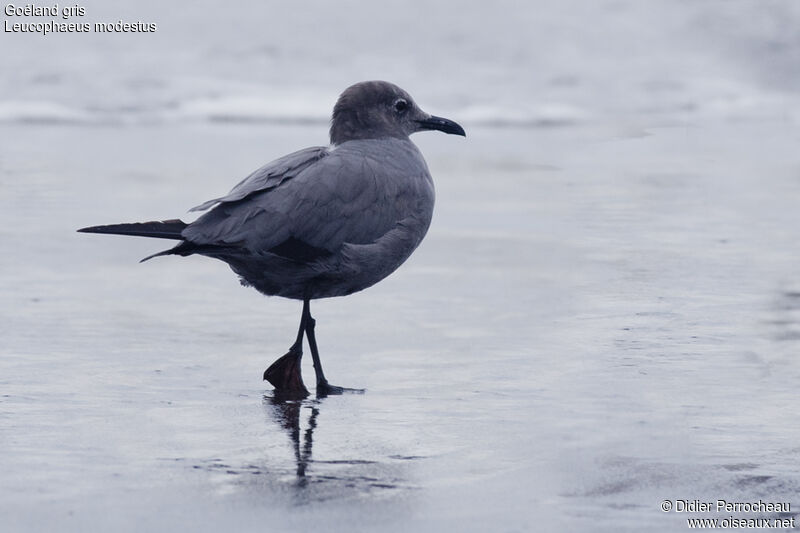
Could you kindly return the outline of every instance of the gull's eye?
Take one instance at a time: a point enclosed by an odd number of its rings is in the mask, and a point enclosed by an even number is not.
[[[397,112],[401,113],[407,110],[408,106],[408,102],[404,99],[400,99],[395,102],[394,107],[394,108]]]

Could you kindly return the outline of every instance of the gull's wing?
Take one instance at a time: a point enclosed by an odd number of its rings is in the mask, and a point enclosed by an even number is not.
[[[184,230],[183,235],[191,244],[238,248],[249,253],[256,254],[288,249],[300,250],[298,257],[314,251],[334,252],[344,244],[367,244],[375,242],[409,216],[433,208],[433,187],[424,161],[411,141],[373,140],[346,143],[309,163],[291,179],[272,178],[274,185],[237,201],[226,201],[201,217]]]
[[[287,155],[270,162],[253,172],[238,184],[225,196],[210,200],[189,210],[192,211],[204,211],[217,204],[235,202],[241,200],[254,193],[271,189],[281,184],[284,180],[292,178],[321,159],[328,155],[330,149],[326,147],[311,147]]]

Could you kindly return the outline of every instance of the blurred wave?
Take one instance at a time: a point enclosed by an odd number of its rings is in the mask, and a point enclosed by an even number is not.
[[[359,0],[331,3],[315,0],[300,7],[269,2],[247,4],[224,10],[209,0],[179,2],[169,11],[154,0],[88,6],[85,22],[123,19],[156,21],[159,29],[153,34],[5,35],[12,53],[4,55],[7,75],[0,78],[0,123],[53,124],[126,124],[194,121],[324,123],[339,92],[355,81],[386,78],[408,89],[430,112],[451,116],[466,124],[499,127],[549,127],[613,120],[654,122],[705,119],[798,119],[800,40],[794,30],[800,20],[800,3],[777,0],[758,2],[715,0],[700,2],[658,0],[645,3],[621,0],[546,2],[443,2],[420,9],[392,9]]]
[[[333,101],[328,102],[324,99],[312,100],[300,100],[290,94],[280,99],[271,99],[240,95],[223,96],[191,99],[181,103],[156,105],[131,109],[71,107],[57,101],[0,101],[0,122],[13,123],[89,125],[128,124],[163,122],[206,122],[324,124],[328,123]],[[521,109],[500,106],[472,105],[450,111],[462,122],[472,125],[496,127],[548,127],[570,125],[586,121],[589,117],[588,112],[565,105],[544,105],[537,108]],[[324,110],[320,103],[326,103]]]

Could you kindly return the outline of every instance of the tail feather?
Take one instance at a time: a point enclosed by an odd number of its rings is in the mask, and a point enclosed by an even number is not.
[[[108,225],[88,227],[77,230],[78,232],[91,233],[139,236],[178,240],[183,241],[171,248],[145,257],[139,262],[144,262],[156,257],[170,255],[188,256],[196,253],[207,256],[220,258],[225,255],[241,251],[234,244],[197,244],[185,240],[181,233],[188,225],[180,220],[174,219],[172,220]]]
[[[183,240],[181,233],[188,225],[181,220],[173,219],[174,220],[156,221],[137,223],[116,224],[88,227],[77,230],[78,232],[91,233],[139,236],[168,239]]]

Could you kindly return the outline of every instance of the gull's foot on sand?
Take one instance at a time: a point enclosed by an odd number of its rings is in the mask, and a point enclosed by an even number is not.
[[[340,395],[346,393],[364,394],[365,389],[358,389],[341,387],[329,384],[326,379],[325,381],[317,383],[316,392],[317,397],[324,397],[330,395]]]
[[[305,397],[310,393],[303,383],[300,364],[302,356],[302,351],[294,348],[290,348],[289,352],[274,362],[264,373],[263,378],[274,386],[276,391],[284,395],[289,394],[301,397]]]

